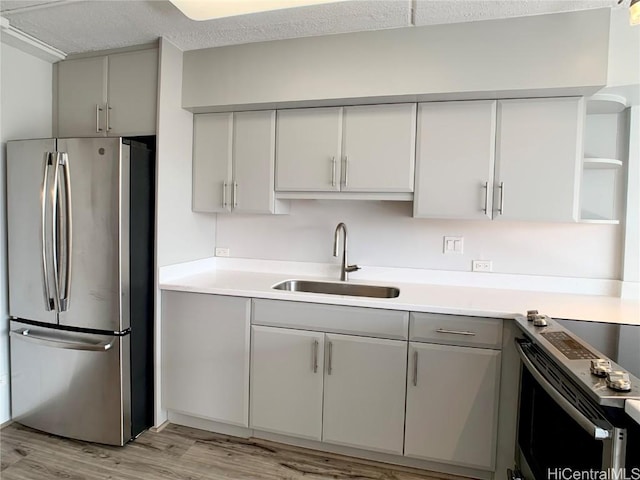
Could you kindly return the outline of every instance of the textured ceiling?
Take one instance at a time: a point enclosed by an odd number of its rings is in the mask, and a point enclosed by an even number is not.
[[[198,22],[188,19],[167,0],[73,0],[7,1],[1,0],[2,15],[15,27],[68,54],[122,47],[151,42],[163,35],[184,50],[289,38],[422,25],[443,24],[605,7],[616,7],[617,0],[357,0]]]

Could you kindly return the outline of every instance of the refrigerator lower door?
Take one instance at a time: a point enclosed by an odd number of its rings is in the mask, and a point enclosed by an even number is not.
[[[113,445],[122,445],[131,439],[130,401],[129,335],[119,336],[81,334],[34,326],[12,321],[10,332],[11,362],[11,386],[12,413],[14,421],[33,428],[54,434],[75,439]]]

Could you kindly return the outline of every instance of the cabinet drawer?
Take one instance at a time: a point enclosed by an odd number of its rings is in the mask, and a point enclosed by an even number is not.
[[[403,340],[407,340],[409,316],[408,312],[370,308],[354,307],[286,301],[253,299],[253,305],[252,324],[260,325],[309,330]]]
[[[501,349],[502,337],[502,320],[490,318],[470,317],[438,314],[410,312],[410,319],[409,339],[412,341],[454,345],[471,346],[496,349]]]

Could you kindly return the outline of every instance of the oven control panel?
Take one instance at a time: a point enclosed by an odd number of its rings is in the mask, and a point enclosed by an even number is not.
[[[585,347],[565,332],[561,331],[547,331],[540,334],[566,357],[571,360],[585,359],[590,360],[599,358]]]
[[[546,315],[540,314],[535,310],[530,310],[526,315],[517,315],[514,319],[525,335],[527,339],[540,347],[551,360],[575,382],[583,388],[597,404],[611,407],[624,408],[624,404],[627,399],[640,399],[640,379],[627,372],[620,366],[593,347],[587,344],[556,321]]]

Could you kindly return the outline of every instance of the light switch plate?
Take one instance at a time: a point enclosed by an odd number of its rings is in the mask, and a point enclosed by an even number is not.
[[[443,239],[443,254],[463,254],[464,246],[464,237],[444,236]]]

